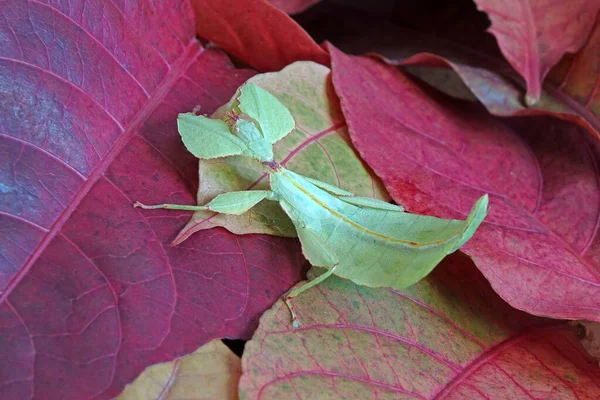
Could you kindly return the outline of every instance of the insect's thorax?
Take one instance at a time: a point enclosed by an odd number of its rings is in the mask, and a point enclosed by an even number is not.
[[[261,161],[272,160],[273,156],[272,144],[265,139],[254,123],[239,116],[238,116],[232,133],[244,142],[246,146],[243,154]]]
[[[335,197],[315,185],[304,177],[277,165],[277,168],[269,169],[271,189],[282,203],[289,205],[303,220],[307,224],[314,222],[320,225],[322,221],[330,219],[332,212],[346,212],[349,210],[343,210],[345,204]]]

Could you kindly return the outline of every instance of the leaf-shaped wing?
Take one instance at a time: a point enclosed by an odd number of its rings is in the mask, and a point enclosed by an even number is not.
[[[267,91],[252,83],[248,83],[242,87],[241,94],[238,99],[240,111],[246,114],[255,120],[259,125],[265,139],[272,143],[276,142],[285,136],[294,129],[295,125],[294,119],[288,109]]]
[[[373,287],[389,287],[400,289],[411,285],[423,278],[448,254],[453,252],[471,237],[486,215],[488,200],[487,196],[483,196],[474,206],[466,221],[448,220],[427,216],[406,213],[380,207],[371,207],[366,204],[353,204],[318,187],[301,175],[284,169],[271,175],[272,190],[281,196],[282,204],[287,203],[288,207],[283,207],[298,230],[306,227],[320,236],[322,241],[332,248],[339,258],[339,265],[334,273],[358,284]]]

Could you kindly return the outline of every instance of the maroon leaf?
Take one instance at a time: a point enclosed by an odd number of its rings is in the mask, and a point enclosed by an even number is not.
[[[445,259],[426,279],[401,292],[357,286],[346,280],[334,277],[293,299],[302,324],[298,330],[289,325],[289,311],[281,301],[263,315],[259,329],[246,345],[242,361],[244,371],[240,383],[240,397],[246,400],[261,399],[510,399],[596,399],[600,394],[600,370],[578,341],[577,329],[564,323],[536,318],[511,308],[496,295],[482,276],[464,255],[454,254]]]
[[[575,53],[583,46],[594,24],[600,5],[599,0],[572,0],[568,2],[557,2],[553,0],[513,0],[509,1],[487,0],[475,0],[478,7],[489,15],[492,23],[489,31],[496,36],[499,45],[505,57],[527,82],[527,104],[533,104],[540,99],[543,78],[566,52]]]
[[[293,241],[260,236],[237,237],[220,229],[203,232],[178,247],[168,245],[189,217],[189,213],[145,212],[132,208],[132,200],[194,203],[198,161],[186,152],[176,131],[176,114],[200,104],[204,112],[210,112],[230,98],[236,87],[253,74],[249,71],[234,69],[222,52],[204,49],[195,41],[192,10],[185,2],[126,2],[121,6],[101,1],[70,2],[64,5],[19,1],[2,8],[0,52],[0,112],[3,116],[0,135],[0,292],[0,391],[3,399],[84,399],[113,397],[148,365],[189,353],[215,337],[249,337],[261,313],[300,276],[301,255]]]
[[[600,139],[600,94],[599,89],[600,59],[597,55],[600,51],[600,15],[584,47],[574,56],[568,55],[549,73],[547,82],[543,87],[540,99],[535,105],[527,108],[524,104],[524,97],[522,85],[504,70],[500,71],[496,64],[479,65],[457,60],[452,55],[430,54],[417,54],[404,61],[404,65],[422,65],[450,67],[457,73],[473,93],[486,107],[492,114],[505,116],[550,115],[576,123],[586,128],[596,139]]]
[[[518,116],[549,115],[573,122],[587,129],[596,139],[600,139],[600,121],[595,108],[591,108],[597,100],[592,98],[588,104],[582,104],[549,84],[545,84],[539,101],[535,105],[528,107],[523,104],[523,88],[508,75],[502,74],[491,68],[483,68],[479,66],[473,66],[451,61],[433,54],[421,53],[413,56],[406,60],[402,65],[424,65],[438,67],[448,67],[453,69],[477,98],[481,101],[492,114],[502,116]],[[594,86],[580,85],[574,86],[574,90],[583,90],[582,95],[590,94],[594,97]],[[581,81],[586,82],[594,77],[578,77]]]
[[[278,70],[295,61],[314,61],[325,65],[329,64],[328,55],[298,24],[282,11],[270,4],[265,0],[191,0],[195,10],[198,35],[215,43],[228,52],[261,71],[273,71]]]
[[[269,3],[286,13],[290,15],[300,13],[323,0],[268,0]]]
[[[600,23],[597,22],[584,47],[575,56],[567,55],[549,74],[539,101],[534,106],[525,106],[525,84],[508,63],[501,59],[500,53],[490,49],[483,51],[460,45],[456,42],[428,35],[381,21],[354,22],[342,20],[339,27],[327,25],[328,40],[341,50],[349,54],[378,53],[371,56],[401,66],[412,74],[425,78],[435,87],[443,91],[450,84],[453,88],[453,95],[458,95],[455,81],[462,80],[470,92],[494,115],[511,116],[550,115],[579,124],[590,131],[593,137],[600,140],[600,96],[598,76],[600,69]],[[433,73],[432,68],[450,68],[458,75],[458,79],[449,71],[437,70],[438,74]],[[350,26],[350,33],[342,30],[340,26]]]
[[[490,193],[490,212],[484,223],[463,250],[470,255],[497,292],[513,306],[534,314],[559,318],[600,320],[600,273],[600,241],[598,233],[600,205],[600,193],[598,167],[598,149],[588,143],[580,127],[548,118],[523,119],[506,124],[486,114],[478,104],[462,102],[421,88],[395,68],[367,58],[349,57],[330,46],[334,86],[339,96],[352,140],[360,154],[381,178],[393,198],[412,212],[436,215],[445,218],[464,218],[473,202],[484,193]]]

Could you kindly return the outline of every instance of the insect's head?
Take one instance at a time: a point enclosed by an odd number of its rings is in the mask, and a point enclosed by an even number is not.
[[[199,158],[205,159],[222,157],[234,155],[246,155],[257,159],[262,162],[273,160],[273,144],[284,137],[295,128],[295,121],[288,109],[274,96],[266,90],[252,83],[245,83],[237,92],[230,109],[226,111],[224,119],[213,119],[192,113],[180,114],[178,121],[178,128],[184,142],[189,151]]]

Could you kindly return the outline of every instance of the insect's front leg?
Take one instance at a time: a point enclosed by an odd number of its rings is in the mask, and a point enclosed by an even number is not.
[[[204,206],[196,206],[169,204],[164,204],[148,206],[138,202],[134,202],[134,207],[138,207],[146,209],[168,209],[179,210],[202,211],[211,211],[225,214],[240,215],[248,211],[263,199],[272,200],[276,200],[276,196],[273,192],[265,190],[253,190],[249,191],[239,191],[220,194]]]

